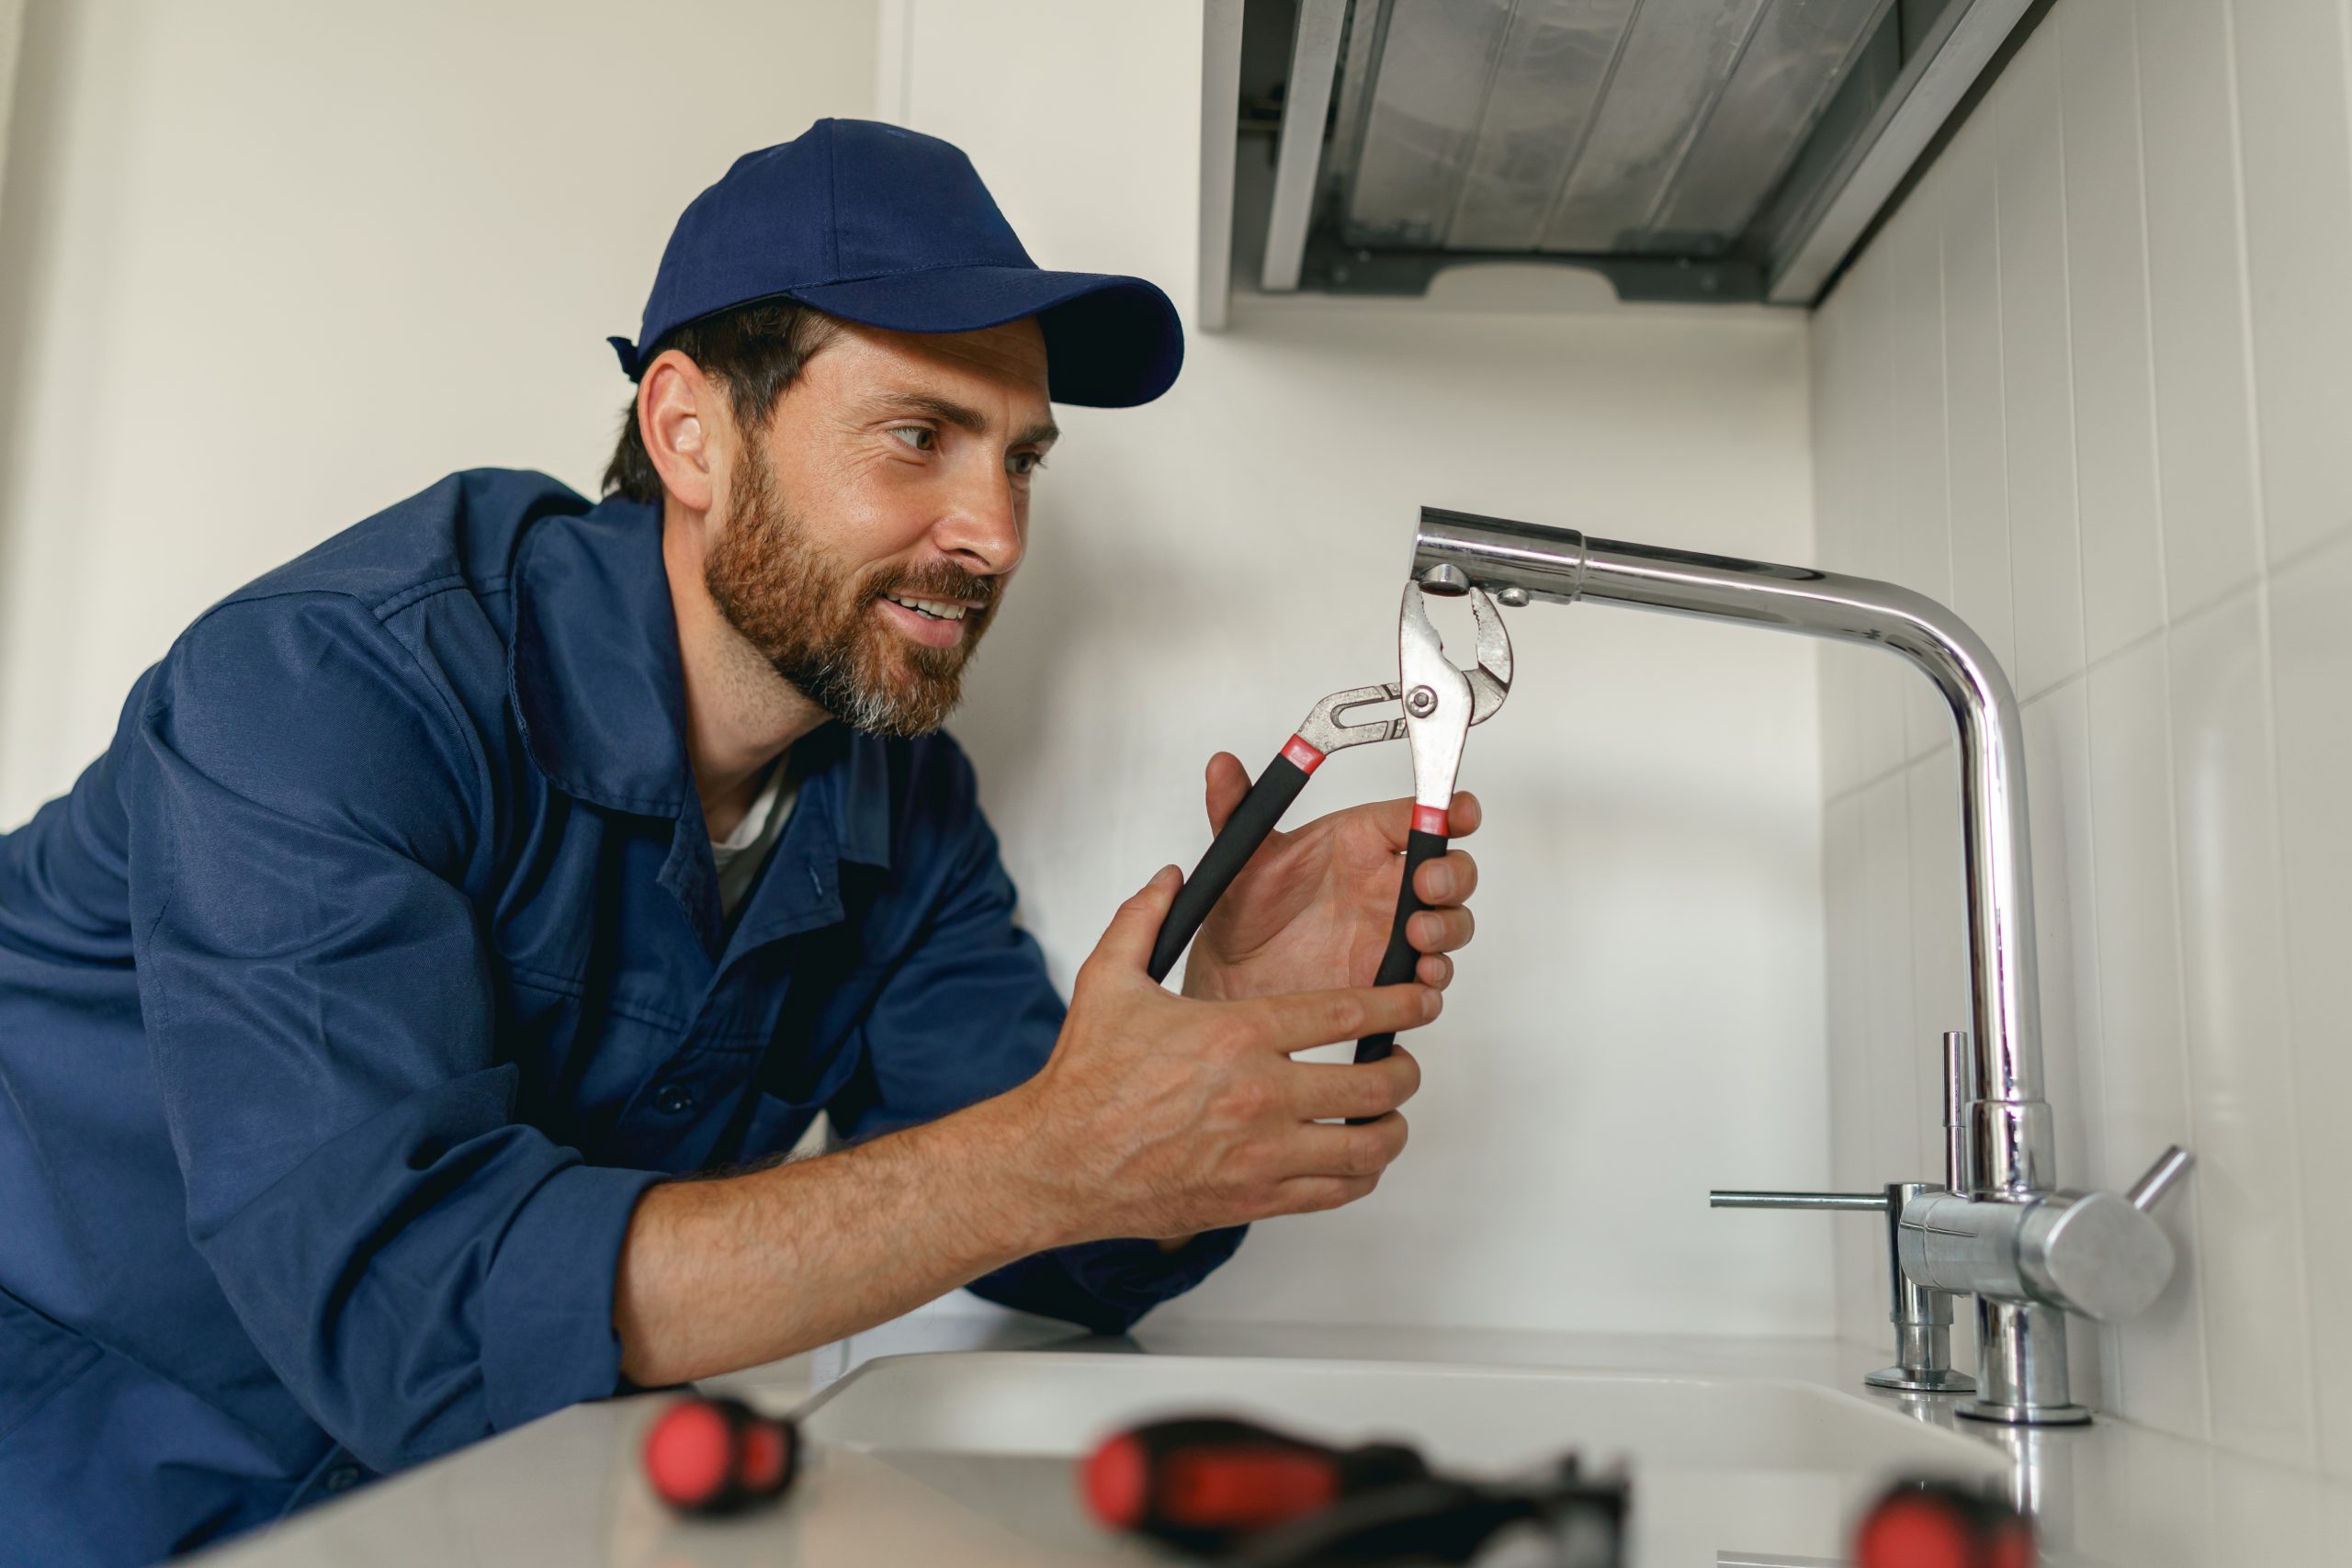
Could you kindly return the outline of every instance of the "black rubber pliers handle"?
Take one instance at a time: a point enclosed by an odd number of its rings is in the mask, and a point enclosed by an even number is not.
[[[1180,890],[1157,936],[1148,969],[1154,981],[1162,981],[1228,886],[1268,837],[1322,759],[1322,753],[1295,737],[1257,779]]]
[[[1445,831],[1447,814],[1444,810],[1417,807],[1405,853],[1404,873],[1387,945],[1374,983],[1383,987],[1402,984],[1414,979],[1420,953],[1408,940],[1408,925],[1412,915],[1429,908],[1416,894],[1413,884],[1419,866],[1448,852],[1449,839]],[[1383,1060],[1393,1053],[1395,1032],[1385,1031],[1359,1040],[1354,1059],[1359,1063]]]

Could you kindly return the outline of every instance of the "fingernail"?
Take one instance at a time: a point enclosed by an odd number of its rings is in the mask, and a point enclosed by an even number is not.
[[[1442,1009],[1442,995],[1435,989],[1424,987],[1423,992],[1422,1010],[1425,1020],[1434,1020]]]

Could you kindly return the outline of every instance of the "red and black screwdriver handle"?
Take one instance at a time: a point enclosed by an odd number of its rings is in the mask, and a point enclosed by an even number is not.
[[[724,1515],[778,1499],[789,1489],[798,1472],[801,1444],[797,1427],[789,1419],[763,1416],[738,1399],[689,1396],[672,1404],[648,1427],[641,1454],[649,1483],[662,1501],[684,1513],[709,1516]]]
[[[1102,1442],[1080,1466],[1080,1491],[1092,1515],[1108,1528],[1141,1533],[1186,1551],[1225,1551],[1249,1535],[1322,1512],[1345,1498],[1430,1477],[1429,1468],[1418,1451],[1405,1446],[1378,1444],[1343,1450],[1312,1442],[1248,1422],[1218,1417],[1186,1417],[1147,1423],[1116,1434]]]

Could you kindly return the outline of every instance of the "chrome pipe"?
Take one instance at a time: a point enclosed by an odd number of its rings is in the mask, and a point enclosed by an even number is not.
[[[1968,1134],[1969,1109],[1973,1091],[1973,1068],[1971,1061],[1970,1038],[1966,1032],[1949,1031],[1944,1033],[1942,1113],[1945,1140],[1946,1190],[1955,1194],[1967,1195],[1973,1171]]]
[[[1901,585],[1815,570],[1593,537],[1574,531],[1424,506],[1416,536],[1411,575],[1436,592],[1471,587],[1563,604],[1584,600],[1754,625],[1886,649],[1902,656],[1933,680],[1954,716],[1959,741],[1973,1043],[1967,1126],[1971,1191],[1986,1198],[2022,1199],[2055,1188],[2050,1111],[2043,1100],[2022,731],[2018,705],[1997,662],[1974,632],[1944,605]]]

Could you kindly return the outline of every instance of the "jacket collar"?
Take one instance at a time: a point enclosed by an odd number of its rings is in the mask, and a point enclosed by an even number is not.
[[[513,577],[517,616],[509,656],[510,687],[526,750],[545,777],[568,794],[610,810],[676,818],[695,800],[685,743],[683,677],[656,507],[614,496],[583,512],[546,515],[531,525],[518,549]],[[842,858],[881,867],[889,864],[890,793],[887,744],[876,737],[829,728],[801,742],[817,766],[809,779],[824,806]]]

